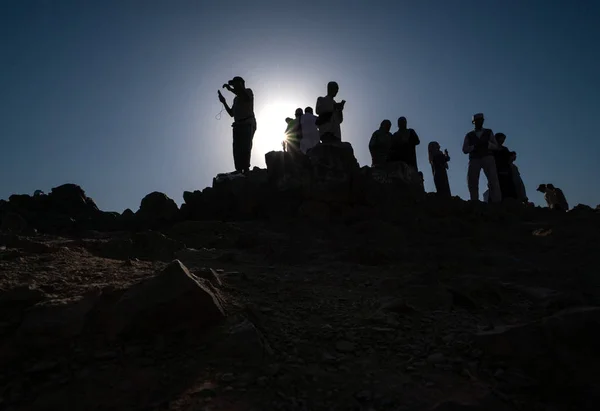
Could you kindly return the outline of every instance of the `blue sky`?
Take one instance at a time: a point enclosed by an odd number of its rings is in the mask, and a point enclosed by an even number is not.
[[[402,1],[231,1],[221,2],[170,0],[127,1],[5,0],[0,3],[0,199],[15,193],[31,193],[69,182],[80,184],[102,209],[120,211],[128,207],[136,211],[143,196],[157,189],[181,203],[183,190],[201,189],[211,184],[213,175],[233,170],[230,121],[224,112],[220,121],[214,116],[222,110],[215,92],[231,77],[240,74],[254,91],[258,126],[252,159],[253,165],[264,166],[264,153],[278,147],[286,116],[292,116],[294,107],[314,106],[317,97],[324,94],[327,81],[337,80],[340,85],[339,98],[347,100],[341,138],[352,143],[361,166],[370,164],[368,140],[381,121],[405,115],[422,140],[417,156],[429,191],[433,190],[431,171],[427,163],[427,142],[436,140],[451,153],[450,182],[453,193],[468,199],[466,183],[467,158],[460,150],[474,112],[484,111],[488,128],[507,134],[506,146],[518,152],[518,163],[531,200],[543,205],[543,197],[534,190],[539,183],[553,183],[564,191],[571,205],[600,203],[598,155],[600,144],[594,118],[600,114],[600,24],[600,2],[591,0],[565,1],[508,0]]]

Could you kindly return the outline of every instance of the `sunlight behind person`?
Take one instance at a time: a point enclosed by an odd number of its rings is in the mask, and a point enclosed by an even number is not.
[[[254,141],[256,150],[264,154],[270,151],[282,149],[282,142],[285,137],[285,131],[286,127],[285,118],[288,117],[293,118],[295,110],[298,106],[287,102],[275,102],[264,105],[257,113],[257,129]]]

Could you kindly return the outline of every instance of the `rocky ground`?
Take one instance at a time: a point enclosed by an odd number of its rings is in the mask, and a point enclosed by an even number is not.
[[[600,293],[597,261],[600,239],[600,212],[552,213],[542,209],[514,215],[508,208],[461,203],[458,208],[430,199],[418,207],[406,207],[388,215],[369,215],[325,224],[315,217],[242,222],[184,221],[156,232],[87,232],[72,236],[3,234],[0,239],[0,410],[425,410],[598,410],[600,375]]]

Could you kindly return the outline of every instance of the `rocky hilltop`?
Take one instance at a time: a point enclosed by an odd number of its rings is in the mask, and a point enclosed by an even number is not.
[[[69,183],[52,189],[48,194],[14,195],[0,203],[0,410],[489,410],[597,410],[600,396],[600,282],[596,256],[600,243],[600,212],[584,205],[564,214],[511,202],[495,205],[440,199],[424,192],[420,177],[400,162],[382,169],[360,168],[349,144],[316,146],[306,157],[294,159],[279,151],[266,154],[267,169],[255,169],[245,176],[220,175],[203,191],[185,192],[182,207],[160,192],[147,194],[136,212],[113,213],[101,211],[81,187]]]

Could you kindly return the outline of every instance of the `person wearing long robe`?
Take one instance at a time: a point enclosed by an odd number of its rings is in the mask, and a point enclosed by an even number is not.
[[[517,156],[516,152],[513,151],[509,154],[511,155],[510,160],[511,172],[516,193],[518,200],[524,203],[528,203],[528,198],[526,192],[525,186],[521,177],[519,169],[515,163]]]
[[[387,161],[389,154],[392,136],[390,132],[391,126],[391,121],[386,119],[381,122],[379,129],[374,132],[369,142],[369,149],[372,160],[372,167],[376,167],[384,165]]]
[[[503,200],[507,198],[512,198],[516,199],[517,195],[512,174],[511,163],[511,156],[510,151],[504,144],[507,136],[503,133],[496,133],[495,135],[498,145],[497,149],[493,151],[498,177],[502,199]]]
[[[441,151],[441,147],[437,141],[431,141],[428,146],[429,161],[431,165],[435,187],[436,187],[436,191],[439,196],[448,198],[451,197],[451,192],[447,173],[448,167],[448,163],[450,160],[447,150]]]

